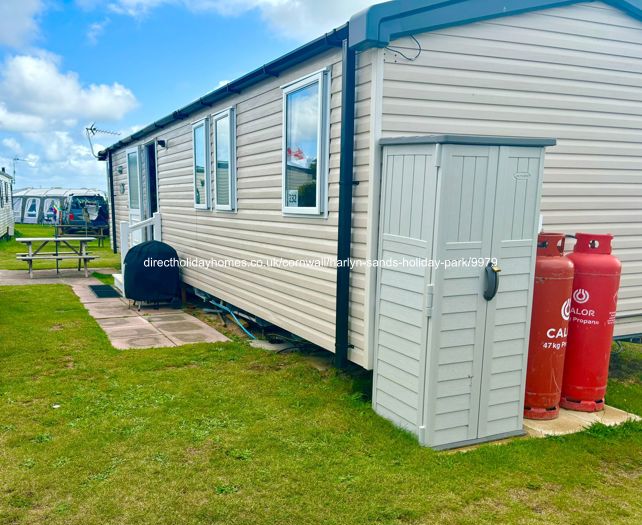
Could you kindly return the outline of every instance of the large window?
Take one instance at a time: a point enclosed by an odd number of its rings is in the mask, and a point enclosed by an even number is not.
[[[283,112],[284,132],[283,157],[283,212],[298,214],[321,214],[324,210],[324,205],[327,167],[325,159],[328,150],[327,119],[328,108],[327,91],[327,73],[323,71],[298,81],[283,88],[284,106]]]
[[[215,200],[215,209],[231,211],[235,209],[235,185],[236,173],[235,130],[234,113],[233,109],[229,109],[212,117],[214,137],[213,139],[214,147],[214,178]]]
[[[200,209],[205,209],[209,208],[210,200],[210,190],[208,154],[209,150],[209,131],[207,118],[194,124],[192,128],[193,140],[194,176],[194,207]]]
[[[127,169],[128,175],[129,197],[129,210],[140,210],[140,181],[138,159],[138,153],[137,149],[132,149],[127,151]]]

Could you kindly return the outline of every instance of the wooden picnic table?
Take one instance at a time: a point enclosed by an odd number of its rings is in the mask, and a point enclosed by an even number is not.
[[[98,240],[98,246],[100,247],[104,246],[105,239],[109,237],[109,226],[86,226],[62,224],[55,224],[55,235],[61,237],[86,237],[90,235],[94,237]],[[82,233],[70,233],[70,230],[79,231]]]
[[[36,237],[26,238],[20,237],[15,239],[18,242],[25,244],[28,252],[17,254],[16,258],[27,262],[28,264],[30,277],[33,278],[33,262],[36,260],[55,260],[56,264],[56,272],[59,273],[59,262],[62,260],[78,260],[78,272],[81,268],[81,263],[84,264],[85,277],[88,277],[88,261],[98,258],[89,254],[87,250],[88,243],[94,241],[96,237]],[[41,251],[51,243],[55,244],[55,251]],[[70,242],[79,242],[78,248],[71,245]],[[68,249],[68,251],[60,251],[61,246]]]

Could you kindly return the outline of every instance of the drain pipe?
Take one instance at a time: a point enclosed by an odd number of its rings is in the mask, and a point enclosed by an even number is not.
[[[348,350],[353,346],[349,343],[350,266],[352,209],[353,174],[354,162],[354,133],[356,73],[356,52],[348,46],[348,39],[344,39],[342,47],[342,92],[340,156],[339,197],[338,222],[337,266],[335,341],[335,365],[339,368],[345,368],[348,362]]]
[[[113,253],[117,253],[118,251],[116,232],[115,227],[116,227],[115,216],[115,201],[114,203],[115,196],[113,175],[112,162],[112,154],[110,149],[107,159],[108,181],[108,186],[110,202],[110,207],[109,211],[110,219],[110,236],[113,241]]]

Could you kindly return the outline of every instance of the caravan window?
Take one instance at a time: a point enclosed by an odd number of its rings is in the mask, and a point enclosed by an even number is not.
[[[137,150],[133,150],[127,153],[127,162],[129,193],[129,208],[136,210],[140,209],[140,189],[139,176],[138,155]]]
[[[229,109],[213,117],[214,147],[214,177],[215,199],[215,209],[231,211],[235,209],[235,185],[236,171],[235,166],[236,162],[235,147],[235,130],[234,113],[233,109]]]
[[[205,209],[209,208],[210,198],[209,200],[210,188],[208,158],[209,131],[207,118],[194,124],[192,128],[193,137],[194,181],[194,207],[198,209]]]
[[[319,214],[324,211],[325,187],[327,181],[325,157],[328,150],[327,117],[328,110],[327,89],[327,72],[323,71],[298,81],[283,88],[283,116],[284,128],[283,161],[283,212],[299,214]]]
[[[26,217],[32,218],[36,218],[37,216],[39,200],[35,198],[31,198],[27,200],[26,213]]]
[[[4,182],[3,181],[0,185],[0,208],[3,207],[4,207],[5,202],[5,198],[4,191],[6,187],[6,183]]]

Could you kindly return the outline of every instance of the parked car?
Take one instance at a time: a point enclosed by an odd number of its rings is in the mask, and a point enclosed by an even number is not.
[[[108,206],[105,198],[101,195],[72,195],[65,198],[62,209],[62,224],[68,226],[77,227],[77,232],[87,228],[94,229],[99,228],[103,228],[107,229],[109,225],[108,216]],[[76,228],[69,228],[68,231],[74,231]]]

